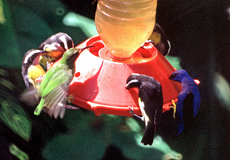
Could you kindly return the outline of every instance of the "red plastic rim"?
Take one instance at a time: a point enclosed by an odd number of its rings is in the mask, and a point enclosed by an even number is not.
[[[77,46],[77,48],[88,46],[96,46],[83,51],[75,63],[75,76],[71,82],[69,91],[74,98],[72,103],[86,109],[91,110],[97,115],[103,114],[109,114],[125,116],[133,116],[128,111],[130,110],[128,106],[134,106],[134,113],[140,115],[141,113],[138,104],[138,89],[130,89],[128,92],[125,88],[126,80],[129,75],[133,73],[145,74],[153,77],[161,83],[163,91],[163,99],[164,101],[163,112],[168,111],[173,100],[177,101],[177,97],[181,89],[180,83],[169,80],[168,78],[175,70],[162,54],[157,51],[155,47],[145,48],[145,47],[138,49],[131,60],[119,62],[115,62],[110,57],[106,55],[107,50],[99,36],[95,36],[88,39],[84,42]]]

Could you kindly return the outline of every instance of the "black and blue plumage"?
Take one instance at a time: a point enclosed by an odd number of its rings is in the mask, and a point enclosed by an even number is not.
[[[176,104],[176,118],[178,126],[178,131],[177,135],[178,135],[183,131],[185,130],[186,131],[191,127],[193,119],[197,114],[199,110],[201,99],[200,93],[197,85],[194,81],[194,79],[190,77],[188,73],[185,70],[181,69],[172,73],[172,75],[168,78],[170,79],[181,83],[182,87],[182,89],[178,96],[178,100]]]

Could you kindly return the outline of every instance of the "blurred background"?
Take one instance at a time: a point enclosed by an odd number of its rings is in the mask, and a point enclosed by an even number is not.
[[[58,32],[64,32],[71,36],[75,46],[92,36],[97,34],[94,24],[94,16],[96,8],[96,2],[92,4],[93,0],[0,0],[0,100],[0,158],[6,160],[17,159],[60,160],[97,159],[130,159],[139,160],[150,159],[157,160],[162,159],[209,160],[230,159],[230,77],[230,2],[226,0],[209,0],[203,1],[177,0],[171,1],[159,0],[158,3],[156,20],[164,30],[172,45],[168,58],[172,58],[171,63],[175,64],[177,69],[183,68],[195,79],[199,79],[201,83],[199,87],[202,102],[199,112],[195,119],[192,127],[187,134],[181,134],[173,139],[170,135],[176,131],[176,125],[164,114],[164,122],[167,127],[161,134],[156,135],[152,147],[143,147],[139,142],[145,125],[135,118],[107,115],[95,116],[92,112],[84,110],[67,111],[63,120],[51,118],[43,113],[38,117],[33,115],[33,108],[19,101],[18,97],[25,88],[21,73],[21,65],[24,54],[29,50],[37,48],[45,39]]]

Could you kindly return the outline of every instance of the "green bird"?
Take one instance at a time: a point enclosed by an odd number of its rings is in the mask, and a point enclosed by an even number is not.
[[[36,108],[33,114],[39,116],[41,112],[44,108],[44,112],[46,112],[50,117],[54,116],[54,118],[57,118],[60,114],[60,118],[64,117],[65,110],[66,108],[71,109],[77,109],[77,107],[70,106],[66,104],[68,97],[68,91],[69,85],[73,77],[74,73],[74,68],[75,61],[83,50],[93,46],[88,46],[80,49],[72,48],[68,49],[63,55],[60,61],[54,64],[50,70],[48,70],[46,74],[40,85],[39,91],[41,98],[40,102]]]

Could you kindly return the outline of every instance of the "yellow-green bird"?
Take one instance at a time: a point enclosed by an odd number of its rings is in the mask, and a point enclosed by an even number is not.
[[[22,74],[25,84],[27,88],[31,86],[35,88],[40,83],[36,83],[36,79],[44,75],[45,72],[50,64],[51,63],[61,58],[65,51],[69,49],[74,47],[74,45],[73,41],[71,37],[65,33],[60,32],[58,33],[53,35],[46,40],[42,43],[40,45],[38,49],[32,49],[27,52],[24,56],[22,63]]]
[[[63,55],[60,61],[54,64],[50,70],[48,70],[45,76],[40,85],[39,91],[41,98],[40,102],[36,108],[34,112],[35,115],[40,115],[41,112],[44,108],[44,110],[50,117],[54,116],[54,118],[57,118],[60,114],[60,118],[63,118],[65,112],[65,108],[77,109],[75,108],[77,107],[72,107],[66,104],[68,96],[68,91],[69,85],[74,75],[74,67],[75,61],[83,50],[93,46],[88,46],[80,49],[72,48],[68,49]]]

